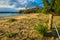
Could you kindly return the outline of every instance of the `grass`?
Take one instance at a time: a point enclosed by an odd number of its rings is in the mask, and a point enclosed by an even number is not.
[[[43,36],[47,33],[48,29],[46,26],[42,25],[36,24],[35,29],[38,33],[42,34]]]
[[[8,22],[13,22],[17,21],[17,19],[9,19]]]
[[[3,20],[4,22],[2,22],[0,23],[0,29],[2,29],[4,33],[4,35],[7,35],[2,37],[1,39],[4,39],[5,37],[7,37],[6,39],[10,38],[9,40],[11,40],[11,38],[15,40],[22,40],[25,39],[25,40],[28,40],[29,39],[29,40],[42,40],[42,38],[40,34],[42,34],[44,36],[48,30],[47,27],[48,27],[48,23],[49,21],[48,18],[49,18],[48,15],[43,15],[43,14],[42,15],[36,15],[37,16],[40,16],[36,18],[34,17],[34,18],[29,18],[28,16],[27,18],[22,18],[18,20],[14,18],[8,19],[9,20],[5,19],[5,20]],[[27,36],[22,36],[21,33]],[[4,21],[7,20],[7,22]],[[49,37],[48,40],[50,39],[51,40]],[[11,33],[12,31],[13,33]],[[39,32],[37,33],[37,32]],[[18,33],[16,34],[16,33]],[[17,35],[17,34],[19,34]],[[37,24],[37,25],[36,25]],[[44,39],[44,38],[43,38]]]
[[[11,38],[16,37],[17,33],[10,33],[5,35],[8,36],[6,37]]]
[[[0,36],[3,36],[5,33],[3,30],[0,30]]]

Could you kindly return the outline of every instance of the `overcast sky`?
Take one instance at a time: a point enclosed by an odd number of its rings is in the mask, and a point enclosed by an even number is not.
[[[40,0],[0,0],[0,8],[18,8],[16,6],[20,5],[18,4],[23,5],[27,5],[29,1],[32,2],[37,2],[35,3],[39,4],[43,2]],[[43,4],[39,5],[42,6],[42,5]],[[19,6],[19,8],[20,8],[20,7]]]

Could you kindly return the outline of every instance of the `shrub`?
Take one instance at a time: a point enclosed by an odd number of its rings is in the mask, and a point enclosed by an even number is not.
[[[17,33],[10,33],[6,35],[6,36],[10,38],[15,37],[16,37]]]
[[[17,19],[9,19],[8,22],[13,22],[17,21]]]
[[[2,30],[0,30],[0,36],[4,35],[6,33]]]
[[[59,21],[58,26],[60,26],[60,22]]]
[[[47,32],[48,28],[46,26],[37,24],[35,27],[35,29],[36,31],[44,36]]]

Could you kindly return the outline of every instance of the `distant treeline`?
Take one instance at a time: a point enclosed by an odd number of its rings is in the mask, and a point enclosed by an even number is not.
[[[48,0],[50,1],[46,0],[41,0],[43,1],[42,5],[43,3],[43,8],[39,8],[42,6],[38,7],[36,7],[23,10],[20,10],[20,13],[41,13],[39,12],[48,13],[55,13],[53,14],[57,13],[60,14],[60,0]]]
[[[27,8],[24,10],[20,10],[19,13],[40,13],[42,10],[43,9],[37,6],[32,8]]]

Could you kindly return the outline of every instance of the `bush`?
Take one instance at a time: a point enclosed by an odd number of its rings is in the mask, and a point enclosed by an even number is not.
[[[44,36],[47,32],[48,28],[46,26],[37,24],[35,27],[35,29],[36,31]]]
[[[17,21],[17,19],[9,19],[8,22],[13,22]]]
[[[16,37],[17,33],[10,33],[6,35],[6,36],[10,38],[15,37]]]

